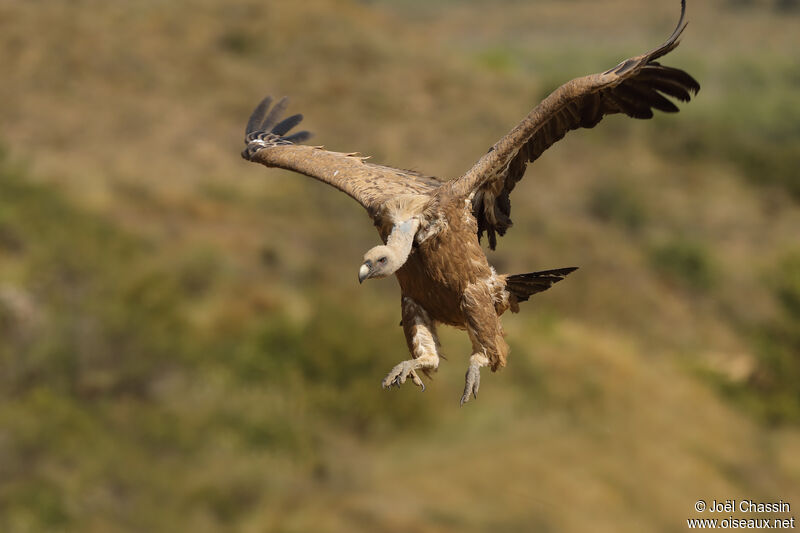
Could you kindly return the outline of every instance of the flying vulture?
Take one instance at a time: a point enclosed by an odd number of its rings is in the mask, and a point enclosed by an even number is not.
[[[444,324],[467,330],[472,346],[461,405],[478,395],[481,368],[489,365],[494,372],[505,365],[509,350],[499,318],[507,309],[517,313],[520,302],[560,281],[576,268],[564,268],[514,275],[498,274],[488,262],[479,242],[485,232],[490,249],[495,249],[497,239],[511,226],[509,195],[525,172],[526,166],[572,129],[595,127],[606,115],[621,113],[637,119],[651,119],[654,110],[671,113],[679,110],[668,96],[687,103],[700,87],[697,81],[683,70],[661,65],[657,60],[677,47],[684,27],[685,0],[681,1],[681,17],[674,32],[661,47],[624,61],[604,72],[571,80],[550,94],[464,174],[447,182],[415,172],[370,163],[356,153],[340,153],[300,144],[311,136],[307,131],[288,134],[303,118],[299,114],[280,120],[288,104],[285,97],[270,108],[273,100],[268,96],[257,107],[247,123],[243,158],[266,166],[287,169],[318,179],[346,193],[363,206],[373,220],[384,243],[367,251],[358,272],[359,282],[396,275],[401,289],[402,326],[412,358],[396,365],[382,382],[384,389],[410,381],[425,390],[420,374],[437,370],[440,360],[436,324]]]

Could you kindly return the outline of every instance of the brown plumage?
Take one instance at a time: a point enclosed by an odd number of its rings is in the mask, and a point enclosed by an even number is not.
[[[478,394],[481,367],[489,365],[493,371],[505,365],[508,351],[499,317],[505,310],[518,311],[520,302],[558,282],[576,268],[566,268],[511,276],[497,274],[489,264],[479,242],[485,231],[491,249],[511,225],[509,195],[525,172],[526,166],[572,129],[595,127],[607,114],[622,113],[641,120],[653,117],[653,110],[676,113],[678,109],[668,96],[686,102],[699,91],[699,85],[687,72],[662,65],[655,61],[674,49],[684,28],[685,0],[681,0],[681,16],[675,31],[661,47],[627,60],[602,73],[577,78],[561,86],[533,109],[514,129],[496,143],[469,171],[454,180],[444,181],[417,173],[369,163],[356,153],[339,153],[297,144],[309,138],[309,132],[287,133],[303,120],[301,114],[279,121],[288,104],[285,97],[273,106],[269,96],[258,105],[247,125],[243,158],[268,166],[292,170],[328,183],[355,199],[368,211],[385,243],[366,252],[359,273],[359,281],[396,274],[402,291],[402,326],[413,358],[396,365],[383,381],[383,386],[399,385],[410,379],[425,390],[417,370],[427,373],[439,367],[437,322],[466,330],[473,345],[461,404]]]

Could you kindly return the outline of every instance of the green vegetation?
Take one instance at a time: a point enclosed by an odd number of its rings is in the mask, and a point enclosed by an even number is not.
[[[680,286],[685,286],[694,290],[707,290],[712,286],[715,280],[714,268],[705,247],[698,242],[688,239],[678,239],[653,247],[650,253],[650,259],[653,266],[658,272],[672,282]]]
[[[269,449],[270,456],[291,458],[322,469],[319,449],[333,427],[366,437],[379,436],[391,426],[416,427],[428,418],[417,395],[399,402],[386,395],[374,396],[374,383],[363,376],[380,376],[384,369],[373,350],[381,344],[380,326],[373,334],[353,335],[362,319],[323,297],[314,302],[314,313],[300,325],[276,309],[238,324],[236,331],[202,331],[186,320],[192,305],[212,285],[219,260],[208,252],[186,257],[181,268],[167,269],[166,257],[154,257],[152,244],[115,227],[112,220],[81,212],[41,185],[33,185],[22,172],[4,161],[0,166],[0,224],[3,283],[0,288],[0,371],[2,398],[0,421],[7,453],[3,454],[4,489],[0,494],[0,525],[4,531],[69,527],[84,531],[89,510],[70,500],[92,491],[109,492],[104,498],[119,498],[119,510],[103,509],[109,522],[149,528],[156,525],[139,521],[137,504],[127,507],[123,493],[134,492],[178,506],[210,505],[220,523],[233,522],[249,506],[247,493],[264,491],[263,481],[237,488],[239,480],[221,481],[233,487],[200,489],[202,496],[180,495],[190,501],[170,500],[162,468],[182,477],[207,454],[217,453],[208,436],[233,438],[231,455]],[[148,455],[187,458],[186,464],[147,463]],[[204,408],[195,411],[182,396],[210,395],[199,399]],[[64,478],[56,471],[71,464],[77,478]],[[228,394],[232,386],[252,390],[239,396]],[[297,416],[319,421],[315,424],[297,426]],[[61,492],[68,486],[77,492],[70,495]]]
[[[630,232],[635,233],[641,230],[647,219],[647,213],[642,201],[637,192],[619,181],[611,180],[604,180],[592,188],[587,204],[588,211],[600,221],[615,224]]]
[[[722,382],[722,389],[771,424],[797,423],[800,419],[800,393],[797,386],[800,375],[800,253],[796,251],[779,258],[779,263],[768,272],[767,283],[774,293],[778,306],[776,316],[755,328],[753,336],[757,359],[757,366],[749,382],[745,384],[740,383]]]
[[[378,240],[370,221],[350,199],[300,176],[247,164],[238,157],[245,118],[264,93],[292,96],[290,111],[303,113],[317,145],[374,156],[372,160],[450,177],[462,172],[541,97],[570,77],[598,71],[656,44],[671,30],[678,4],[610,0],[462,2],[319,0],[289,3],[257,0],[111,3],[98,0],[0,3],[0,51],[5,83],[0,84],[0,190],[0,532],[78,531],[82,533],[262,531],[679,531],[696,498],[738,497],[800,502],[800,380],[799,131],[796,17],[787,2],[689,2],[689,25],[680,48],[664,61],[694,73],[704,88],[680,113],[642,122],[612,116],[594,130],[570,134],[532,166],[512,197],[514,224],[490,258],[500,271],[517,272],[576,265],[581,269],[504,320],[512,352],[507,369],[483,377],[480,400],[458,410],[469,343],[464,333],[441,327],[444,361],[424,394],[408,385],[398,391],[382,392],[379,381],[407,352],[399,323],[399,299],[394,281],[356,284],[359,257]]]
[[[796,170],[800,154],[800,114],[797,103],[797,95],[800,88],[800,68],[796,61],[772,57],[767,59],[749,54],[731,60],[717,67],[720,80],[726,87],[725,93],[708,106],[705,112],[684,129],[685,134],[668,136],[672,152],[685,157],[702,158],[734,166],[755,185],[781,188],[794,196],[795,200],[800,199],[800,178]],[[675,134],[679,125],[670,122],[669,130]]]

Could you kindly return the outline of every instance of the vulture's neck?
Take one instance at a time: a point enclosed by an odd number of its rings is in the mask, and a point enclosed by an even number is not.
[[[419,220],[412,218],[394,226],[387,240],[386,246],[390,249],[395,257],[396,266],[395,270],[403,265],[410,254],[416,232],[419,226]]]

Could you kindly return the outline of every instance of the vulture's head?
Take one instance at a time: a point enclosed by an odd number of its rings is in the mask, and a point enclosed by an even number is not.
[[[381,245],[370,249],[364,256],[364,260],[359,270],[358,278],[360,283],[367,279],[376,278],[383,278],[391,275],[403,265],[393,249],[385,245]]]

